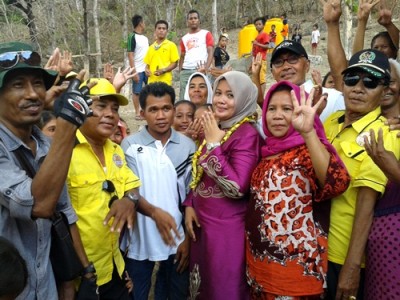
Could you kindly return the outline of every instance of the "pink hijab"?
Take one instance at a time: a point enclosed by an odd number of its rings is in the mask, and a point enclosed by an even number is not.
[[[288,81],[280,81],[271,86],[266,96],[263,104],[262,115],[262,123],[264,134],[267,136],[265,145],[262,148],[262,157],[266,157],[274,155],[295,147],[305,144],[304,140],[300,133],[293,128],[291,125],[287,133],[284,137],[276,137],[271,134],[267,127],[266,120],[266,116],[267,110],[270,100],[272,96],[275,92],[277,88],[283,86],[287,86],[294,90],[296,96],[299,101],[300,99],[300,87]],[[337,154],[333,147],[328,141],[325,134],[323,126],[320,120],[318,115],[316,115],[314,121],[314,127],[318,136],[320,140],[325,146],[329,152]],[[308,95],[306,92],[306,98]]]

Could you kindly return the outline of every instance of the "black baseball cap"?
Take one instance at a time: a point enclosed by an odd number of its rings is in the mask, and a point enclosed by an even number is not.
[[[366,49],[360,51],[356,53],[350,58],[349,65],[341,74],[345,74],[355,70],[359,70],[364,71],[378,79],[390,79],[390,65],[387,57],[382,52],[372,49]]]
[[[304,57],[308,60],[308,55],[306,51],[303,46],[299,43],[291,40],[286,40],[282,42],[277,46],[276,46],[272,54],[271,59],[271,65],[272,67],[272,62],[278,57],[280,53],[289,51]]]

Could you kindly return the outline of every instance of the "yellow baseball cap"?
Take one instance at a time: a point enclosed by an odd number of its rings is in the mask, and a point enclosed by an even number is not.
[[[104,78],[90,78],[90,79],[86,81],[81,85],[81,87],[87,85],[89,81],[97,81],[97,84],[95,85],[90,89],[89,96],[96,96],[100,97],[111,96],[117,99],[118,102],[120,106],[124,106],[128,105],[129,101],[126,97],[121,94],[117,93],[115,88],[112,83],[108,80]]]

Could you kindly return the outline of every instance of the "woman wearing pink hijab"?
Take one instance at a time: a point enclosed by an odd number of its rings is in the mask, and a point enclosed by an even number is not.
[[[306,93],[297,86],[285,80],[273,85],[269,90],[264,101],[262,114],[263,130],[266,136],[266,144],[262,149],[262,159],[254,171],[251,180],[251,197],[246,216],[246,236],[247,278],[250,285],[252,299],[290,299],[294,300],[307,299],[319,299],[324,292],[327,264],[327,230],[323,228],[316,215],[316,203],[333,197],[345,191],[350,181],[347,171],[334,149],[327,140],[321,123],[316,112],[325,95],[320,99],[316,105],[312,107],[313,91],[306,101]]]

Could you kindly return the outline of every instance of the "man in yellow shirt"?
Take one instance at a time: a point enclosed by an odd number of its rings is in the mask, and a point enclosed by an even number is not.
[[[128,99],[117,93],[111,83],[104,79],[97,79],[97,84],[90,89],[90,95],[94,96],[92,106],[93,116],[86,121],[77,133],[77,143],[74,148],[67,179],[68,191],[70,195],[72,204],[78,216],[77,224],[85,251],[88,258],[92,263],[84,270],[82,280],[91,283],[80,285],[93,287],[97,282],[100,299],[129,299],[128,290],[125,286],[126,280],[123,275],[125,268],[124,260],[119,249],[119,235],[124,225],[131,229],[136,219],[136,209],[152,217],[156,223],[158,229],[163,228],[171,234],[170,230],[177,232],[175,221],[169,214],[151,205],[141,197],[138,191],[140,181],[127,165],[123,151],[120,146],[112,142],[109,138],[116,128],[119,118],[118,112],[119,106],[128,104]],[[164,241],[173,238],[163,235]],[[81,289],[77,293],[86,293]]]
[[[168,23],[163,20],[158,20],[155,25],[155,31],[156,41],[150,46],[144,59],[146,66],[145,71],[148,78],[148,83],[159,81],[165,82],[169,85],[172,85],[172,71],[177,67],[179,59],[179,55],[177,47],[174,43],[166,38],[168,31]]]
[[[328,299],[363,299],[363,257],[369,231],[372,222],[374,206],[379,196],[384,192],[387,180],[386,176],[374,163],[365,150],[365,140],[370,138],[370,130],[377,132],[378,128],[383,128],[383,135],[386,149],[393,152],[399,159],[399,146],[395,132],[389,132],[389,127],[384,125],[386,119],[381,115],[380,102],[390,81],[390,67],[387,57],[382,53],[371,49],[367,49],[354,54],[349,62],[349,67],[343,71],[343,88],[346,110],[332,114],[325,122],[325,130],[328,139],[334,146],[347,168],[352,180],[346,192],[332,200],[330,219],[328,257],[329,261],[328,272]]]

